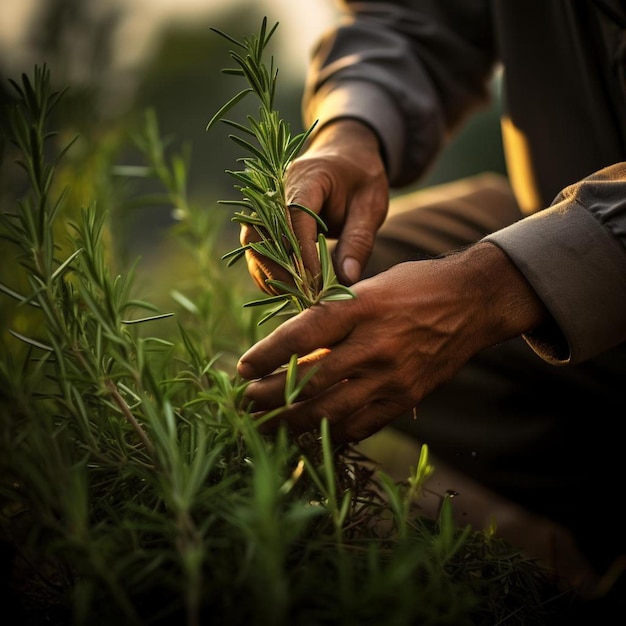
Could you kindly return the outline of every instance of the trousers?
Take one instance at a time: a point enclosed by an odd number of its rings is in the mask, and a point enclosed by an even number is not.
[[[621,496],[624,445],[619,435],[625,414],[621,392],[626,386],[626,348],[622,346],[576,366],[553,366],[540,359],[520,337],[490,348],[476,355],[449,381],[425,397],[413,414],[400,417],[391,427],[423,444],[448,465],[505,498],[568,528],[591,565],[603,572],[622,554],[626,554],[626,536],[615,504]],[[364,276],[374,275],[400,262],[429,258],[474,243],[482,237],[523,217],[507,180],[501,174],[485,173],[392,197],[386,223],[381,227]]]

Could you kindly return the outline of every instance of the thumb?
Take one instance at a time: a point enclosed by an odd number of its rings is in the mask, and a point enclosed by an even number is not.
[[[368,221],[356,219],[347,219],[333,252],[335,269],[339,280],[342,284],[351,285],[359,280],[373,248],[376,226]]]

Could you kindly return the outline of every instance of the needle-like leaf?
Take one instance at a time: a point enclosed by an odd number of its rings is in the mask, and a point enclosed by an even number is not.
[[[250,87],[228,101],[211,120],[207,128],[212,127],[222,115],[250,93],[254,93],[260,102],[259,117],[246,116],[247,126],[239,122],[221,119],[227,124],[251,138],[246,140],[234,133],[228,137],[250,155],[240,159],[246,169],[235,172],[227,170],[240,185],[236,187],[242,195],[243,199],[221,201],[219,203],[243,207],[249,211],[249,215],[239,211],[232,219],[255,229],[261,241],[238,248],[222,257],[230,265],[243,256],[246,249],[252,250],[287,271],[293,279],[293,285],[268,276],[267,287],[281,292],[267,303],[274,303],[281,300],[292,304],[293,311],[300,311],[324,299],[341,299],[354,296],[348,288],[340,289],[324,238],[320,238],[319,252],[322,271],[320,276],[312,276],[304,264],[300,244],[292,226],[290,211],[300,210],[315,221],[321,232],[328,232],[323,218],[299,202],[287,205],[285,197],[285,175],[288,167],[314,129],[315,123],[305,131],[292,137],[289,126],[272,107],[278,73],[271,57],[269,67],[264,63],[263,52],[270,38],[277,28],[277,23],[268,31],[265,19],[259,36],[246,38],[237,44],[238,50],[231,50],[231,57],[239,66]],[[274,310],[263,321],[276,315]],[[230,41],[229,36],[219,33]]]

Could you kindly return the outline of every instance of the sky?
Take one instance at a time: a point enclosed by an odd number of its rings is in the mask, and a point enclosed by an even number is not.
[[[118,33],[119,43],[115,49],[119,51],[116,62],[122,70],[141,62],[144,56],[148,52],[160,25],[173,20],[185,21],[194,19],[199,15],[208,16],[239,4],[248,4],[250,0],[100,0],[105,7],[124,6],[129,11]],[[286,48],[279,53],[290,60],[289,71],[300,74],[304,71],[310,48],[320,33],[333,23],[336,13],[335,0],[256,0],[257,6],[267,6],[266,13],[270,22],[280,22],[280,43]],[[23,44],[29,17],[45,0],[0,0],[0,54],[9,70],[23,65],[25,52]],[[84,0],[96,7],[101,4],[93,0]]]

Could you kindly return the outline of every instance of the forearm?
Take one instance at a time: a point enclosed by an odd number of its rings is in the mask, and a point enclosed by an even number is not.
[[[468,307],[472,307],[474,311],[475,325],[474,332],[479,343],[477,349],[482,349],[522,334],[530,332],[548,320],[549,313],[525,277],[517,268],[506,254],[496,245],[486,242],[480,242],[460,252],[452,253],[450,257],[457,257],[458,266],[464,277],[457,287],[467,293],[469,298]]]
[[[539,326],[525,337],[536,352],[547,361],[560,364],[581,362],[615,346],[626,340],[626,208],[626,164],[615,164],[562,191],[553,206],[491,235],[484,239],[501,247],[532,286],[549,311],[552,324]]]
[[[461,3],[439,0],[431,3],[347,2],[348,20],[321,41],[315,51],[307,78],[303,107],[305,124],[319,120],[321,125],[339,117],[348,116],[361,120],[375,129],[383,144],[391,185],[401,186],[415,181],[431,163],[450,134],[465,118],[469,111],[485,104],[489,98],[488,84],[495,62],[490,26],[491,20],[489,3]]]
[[[381,146],[378,136],[372,127],[364,121],[347,117],[341,117],[321,126],[312,136],[306,147],[306,152],[324,153],[328,155],[346,156],[352,154],[361,159],[368,156],[372,159],[382,158]]]

